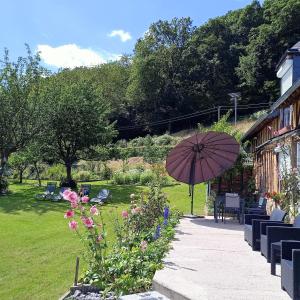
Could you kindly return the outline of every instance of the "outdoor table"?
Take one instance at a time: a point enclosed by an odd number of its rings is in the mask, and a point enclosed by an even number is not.
[[[276,275],[276,259],[281,257],[281,240],[280,242],[276,242],[271,244],[271,273],[272,275]]]

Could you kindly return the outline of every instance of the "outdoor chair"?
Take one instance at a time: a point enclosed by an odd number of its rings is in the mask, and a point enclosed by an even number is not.
[[[260,224],[261,222],[265,222],[270,225],[275,222],[277,224],[282,224],[286,214],[287,213],[279,209],[274,209],[271,214],[269,217],[269,215],[245,214],[244,217],[245,222],[244,229],[244,238],[252,248],[254,251],[259,250],[260,250],[260,234],[261,236],[260,228]]]
[[[271,225],[267,222],[261,222],[260,226],[261,238],[260,236],[261,244],[261,254],[266,257],[268,262],[272,261],[271,260],[271,244],[283,240],[300,240],[300,215],[295,218],[295,219],[293,224],[287,224],[280,222],[279,223],[273,222]]]
[[[54,193],[56,188],[56,182],[48,182],[46,188],[45,192],[41,193],[42,194],[37,194],[36,197],[38,199],[51,199],[51,195],[52,197]]]
[[[293,300],[300,300],[300,241],[287,241],[283,240],[281,243],[281,285],[282,289],[286,291]]]
[[[67,189],[69,188],[66,187],[61,187],[59,192],[58,194],[54,194],[51,198],[51,200],[55,201],[59,201],[63,199],[63,192]]]
[[[106,189],[102,189],[98,194],[96,197],[91,199],[90,202],[94,203],[103,204],[109,200],[112,196],[110,191]]]
[[[223,211],[225,199],[225,195],[217,195],[214,202],[214,218],[216,223],[217,223],[219,218],[220,218],[221,214],[223,215]]]
[[[245,214],[261,214],[266,215],[266,209],[267,199],[263,197],[261,197],[260,196],[259,201],[247,208],[245,208]]]
[[[89,195],[91,191],[91,184],[83,184],[82,183],[81,188],[79,192],[79,194],[82,198],[82,196],[89,196]]]
[[[225,219],[224,215],[228,213],[230,213],[236,215],[239,222],[241,221],[240,217],[241,211],[241,200],[238,194],[234,193],[226,193],[225,195],[225,199],[222,217],[222,221],[226,222],[225,221]]]

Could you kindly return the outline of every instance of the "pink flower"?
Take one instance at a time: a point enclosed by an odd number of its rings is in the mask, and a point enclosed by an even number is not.
[[[99,212],[96,206],[95,205],[90,208],[90,213],[93,215],[99,215]]]
[[[63,196],[64,199],[69,201],[69,196],[71,192],[69,189],[66,189],[63,193],[62,192]]]
[[[76,202],[71,202],[71,207],[75,209],[76,208],[78,207],[78,203]]]
[[[77,202],[78,198],[78,196],[76,192],[72,192],[68,194],[69,201],[72,202]]]
[[[82,217],[82,221],[87,228],[92,228],[94,224],[94,223],[92,219],[93,218],[87,217]]]
[[[127,211],[125,209],[124,212],[123,210],[121,214],[123,218],[128,218],[129,215]]]
[[[96,238],[96,240],[98,243],[102,241],[103,240],[103,236],[101,234],[97,236],[99,237]]]
[[[135,207],[137,208],[133,208],[131,211],[132,214],[137,214],[141,212],[141,208],[139,207]]]
[[[69,210],[65,213],[64,218],[72,218],[74,215],[74,211],[73,210]]]
[[[89,201],[89,197],[87,196],[83,196],[81,199],[82,202],[84,203],[88,203]]]
[[[74,220],[73,220],[69,222],[69,228],[72,230],[77,230],[78,226],[78,223]]]
[[[147,241],[143,240],[140,244],[140,248],[142,252],[146,251],[148,245]]]

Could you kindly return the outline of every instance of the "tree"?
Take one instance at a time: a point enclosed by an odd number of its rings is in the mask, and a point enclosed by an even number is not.
[[[13,169],[17,171],[19,175],[19,183],[22,183],[23,181],[23,172],[25,171],[29,164],[26,153],[25,151],[18,151],[20,152],[16,152],[11,155],[10,154],[9,162],[9,166]]]
[[[109,108],[106,101],[102,98],[101,93],[94,88],[90,81],[82,79],[75,74],[68,70],[64,70],[56,75],[51,77],[46,80],[41,96],[45,99],[47,113],[45,117],[47,121],[47,126],[44,138],[48,145],[47,151],[52,155],[53,159],[65,164],[68,182],[72,180],[71,170],[74,163],[81,159],[89,159],[94,147],[107,144],[115,135],[114,124],[110,124],[108,120]]]
[[[47,73],[45,69],[40,66],[40,59],[38,54],[33,55],[27,45],[27,56],[18,58],[17,62],[11,62],[9,59],[8,50],[5,50],[4,58],[0,72],[0,158],[1,162],[0,175],[4,173],[5,167],[10,154],[23,149],[33,138],[38,136],[41,131],[43,120],[42,110],[43,110],[42,100],[39,96],[39,89],[43,76]]]
[[[263,6],[263,23],[259,26],[251,30],[249,42],[244,53],[240,58],[239,66],[237,68],[237,73],[240,81],[240,85],[245,91],[246,97],[248,101],[263,102],[269,101],[273,102],[278,96],[279,92],[279,87],[275,72],[276,66],[285,50],[300,40],[300,0],[265,0]]]

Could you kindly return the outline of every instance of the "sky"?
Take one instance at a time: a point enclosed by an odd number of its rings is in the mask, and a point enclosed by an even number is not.
[[[41,58],[44,65],[53,70],[66,67],[73,68],[77,66],[91,66],[117,59],[123,54],[132,54],[136,40],[143,36],[151,24],[159,20],[170,20],[174,17],[191,17],[195,25],[199,26],[211,18],[222,15],[229,11],[244,7],[253,0],[125,0],[29,0],[0,0],[0,52],[8,47],[11,59],[25,55],[25,43],[29,44],[32,51],[40,51]]]

